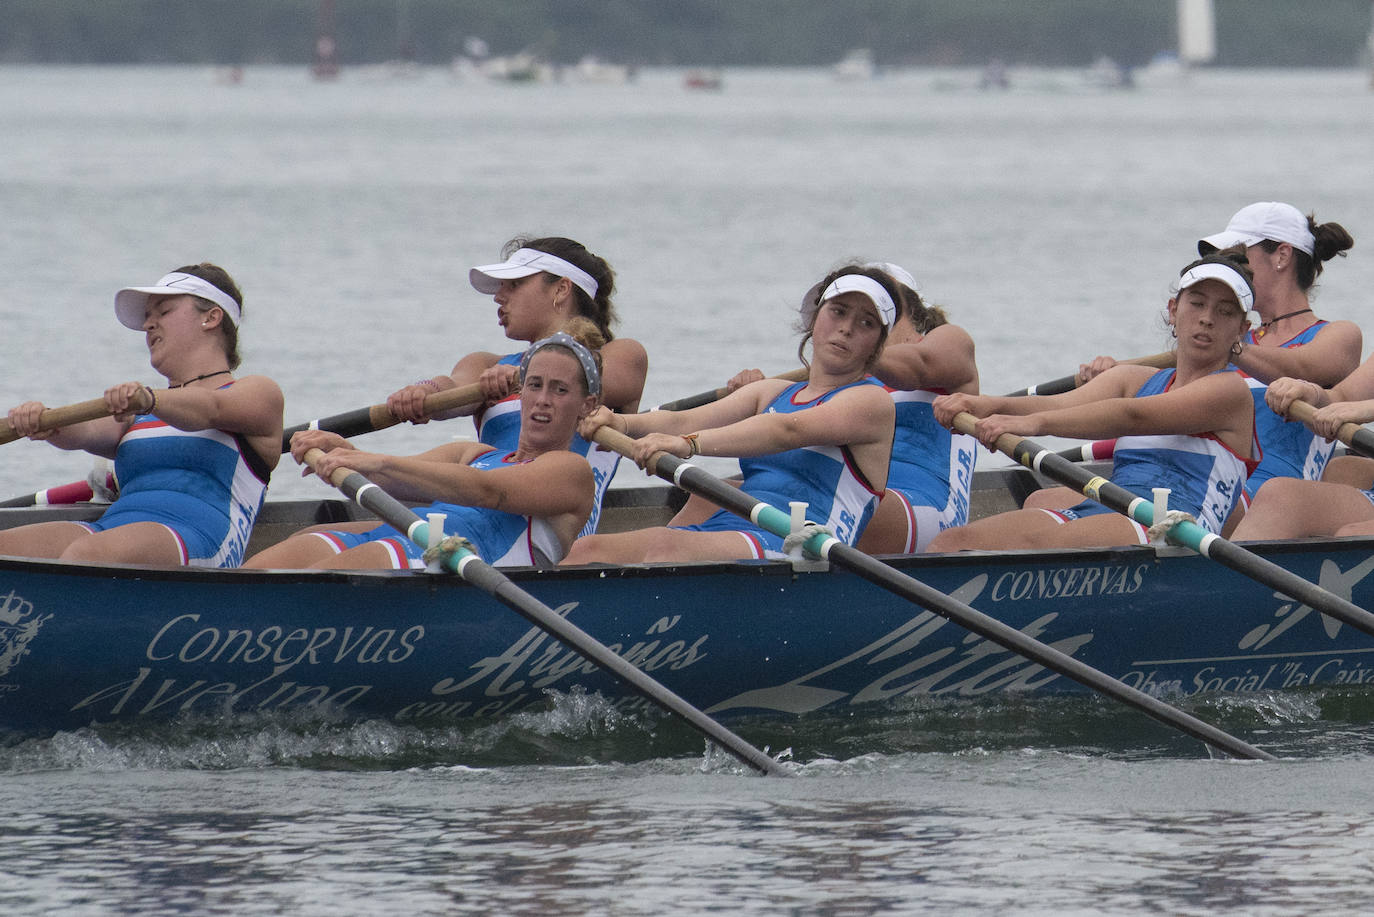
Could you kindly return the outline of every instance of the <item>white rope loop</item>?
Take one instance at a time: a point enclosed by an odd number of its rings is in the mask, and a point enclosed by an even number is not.
[[[1168,510],[1162,518],[1149,528],[1147,534],[1148,540],[1152,545],[1165,542],[1170,531],[1177,526],[1185,522],[1196,522],[1195,517],[1181,510]]]

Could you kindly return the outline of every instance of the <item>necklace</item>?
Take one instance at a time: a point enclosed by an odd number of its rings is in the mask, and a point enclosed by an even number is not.
[[[230,374],[232,370],[225,370],[217,371],[203,374],[178,384],[168,386],[169,389],[173,389],[182,388],[192,383],[216,376],[226,374]]]
[[[1268,328],[1286,319],[1299,315],[1312,312],[1312,308],[1305,308],[1278,316],[1272,320],[1260,323],[1259,328],[1255,335],[1257,341],[1267,333]]]

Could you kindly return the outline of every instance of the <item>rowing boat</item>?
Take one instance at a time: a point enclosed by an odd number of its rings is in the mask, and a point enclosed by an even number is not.
[[[624,711],[650,703],[458,577],[418,572],[251,571],[80,564],[0,558],[0,733],[41,734],[97,723],[208,715],[275,712],[423,724],[498,717],[548,704],[550,692],[595,691]],[[842,570],[785,561],[507,569],[510,579],[698,707],[715,716],[880,712],[919,696],[1081,693],[1086,689]],[[889,558],[902,571],[1130,685],[1165,697],[1279,691],[1321,685],[1374,683],[1374,639],[1182,548],[1150,547],[967,553]],[[1366,608],[1374,607],[1374,544],[1366,538],[1257,543],[1256,553]],[[268,502],[255,532],[254,550],[304,525],[360,518],[356,505],[330,500]],[[618,529],[661,523],[681,496],[666,486],[611,489],[602,525]],[[1011,508],[1041,483],[1026,469],[978,471],[973,500],[977,514]],[[0,509],[0,527],[55,518],[92,518],[101,506]]]

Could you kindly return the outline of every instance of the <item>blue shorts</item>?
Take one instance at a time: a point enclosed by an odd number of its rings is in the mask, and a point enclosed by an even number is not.
[[[157,503],[153,506],[150,501],[136,500],[115,501],[97,521],[79,523],[92,532],[103,532],[134,523],[149,522],[161,525],[171,533],[178,543],[182,565],[209,566],[224,549],[228,521],[222,513],[207,512],[208,506],[203,500],[172,492],[156,494]],[[237,566],[242,558],[236,558],[223,565]],[[139,507],[138,502],[148,503]]]
[[[312,533],[326,542],[337,553],[369,543],[380,543],[388,551],[391,569],[422,569],[426,566],[423,558],[424,550],[392,526],[385,524],[363,533],[351,533],[332,530]]]
[[[1138,539],[1140,544],[1148,544],[1148,527],[1093,500],[1086,500],[1074,506],[1061,510],[1040,510],[1056,518],[1061,523],[1106,514],[1120,515],[1136,529]]]
[[[747,541],[754,559],[763,559],[770,557],[783,558],[783,537],[770,532],[731,512],[719,509],[701,524],[684,526],[671,526],[675,530],[705,532],[736,532]]]

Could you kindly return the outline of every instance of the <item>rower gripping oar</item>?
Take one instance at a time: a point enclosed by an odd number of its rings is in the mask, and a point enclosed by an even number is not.
[[[709,739],[724,748],[744,763],[767,775],[781,776],[787,773],[777,761],[696,708],[514,583],[501,572],[464,547],[444,555],[442,562],[446,568],[523,616],[533,624],[615,676],[664,709],[681,717]],[[331,477],[330,483],[420,546],[429,543],[429,523],[358,472],[340,468]],[[304,457],[311,468],[324,454],[320,449],[310,449]]]
[[[1042,666],[1133,707],[1166,724],[1238,758],[1273,760],[1273,756],[1112,677],[875,559],[823,531],[812,535],[803,546],[808,553],[846,568],[855,574]],[[660,451],[647,462],[650,472],[689,492],[694,493],[783,537],[791,533],[790,514],[755,498],[682,459]],[[633,440],[609,427],[602,427],[593,437],[599,443],[628,457],[633,449]]]
[[[712,403],[726,396],[730,392],[727,386],[689,396],[659,405],[655,410],[674,411],[682,411]],[[809,371],[804,366],[772,377],[793,382],[807,379]]]
[[[46,409],[40,414],[38,431],[47,431],[74,424],[110,416],[111,412],[107,406],[103,397],[56,408]],[[0,419],[0,444],[9,443],[21,438],[7,419]],[[133,407],[140,412],[149,410],[155,402],[158,394],[165,394],[166,390],[154,390],[150,388],[145,390],[150,396],[145,400],[140,398],[140,404]]]
[[[350,437],[391,427],[401,422],[388,409],[384,403],[313,420],[287,428],[283,432],[282,449],[283,453],[290,451],[290,440],[294,433],[311,429],[319,429]],[[429,415],[477,403],[483,398],[479,385],[474,383],[427,395],[423,402],[424,414]]]
[[[1013,397],[1029,395],[1053,395],[1065,393],[1078,387],[1077,375],[1075,374],[1007,393],[1006,397]],[[1156,368],[1169,368],[1175,365],[1175,353],[1171,351],[1125,360],[1119,362]]]
[[[1346,422],[1337,430],[1337,438],[1352,451],[1364,457],[1374,458],[1374,432],[1354,422]],[[1288,409],[1288,416],[1295,421],[1306,423],[1315,416],[1316,408],[1304,401],[1294,401]]]
[[[1183,520],[1168,529],[1167,540],[1191,549],[1312,608],[1374,636],[1374,615],[1322,587],[1211,532],[1194,522]],[[1024,466],[1080,491],[1093,500],[1146,526],[1155,524],[1153,503],[1027,439],[1004,432],[996,442],[997,449]],[[965,411],[954,417],[953,427],[959,432],[975,434],[977,418]]]

